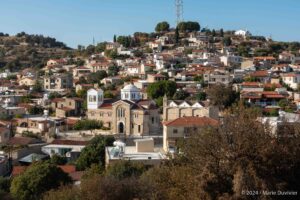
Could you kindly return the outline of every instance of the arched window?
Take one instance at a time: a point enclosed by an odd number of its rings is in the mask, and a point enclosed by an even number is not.
[[[123,108],[118,108],[117,111],[117,116],[120,117],[125,117],[125,109]]]

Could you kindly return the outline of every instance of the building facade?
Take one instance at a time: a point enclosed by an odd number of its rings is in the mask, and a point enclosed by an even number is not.
[[[121,90],[121,100],[103,99],[103,91],[100,89],[89,89],[87,96],[87,105],[88,109],[87,114],[88,119],[92,119],[102,121],[105,126],[111,129],[112,133],[116,134],[125,135],[148,135],[157,134],[161,132],[161,125],[160,114],[159,109],[154,101],[150,100],[143,100],[141,97],[141,93],[139,89],[135,86],[133,84],[129,84]]]
[[[163,122],[174,120],[178,118],[187,117],[209,117],[218,120],[219,118],[219,110],[217,107],[213,106],[206,105],[202,102],[198,101],[193,101],[173,100],[168,100],[167,97],[164,97],[163,104]]]

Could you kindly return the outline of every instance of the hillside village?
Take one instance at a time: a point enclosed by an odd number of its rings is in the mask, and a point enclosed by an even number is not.
[[[66,160],[58,166],[71,177],[74,184],[80,184],[84,171],[91,166],[84,164],[81,152],[96,138],[110,138],[101,152],[101,165],[107,168],[120,160],[129,160],[133,162],[140,162],[148,166],[158,166],[182,153],[181,142],[196,133],[200,133],[206,127],[224,126],[230,108],[241,106],[254,109],[260,114],[255,120],[263,125],[269,125],[273,137],[280,137],[284,132],[282,128],[287,124],[296,124],[300,122],[300,42],[278,42],[262,36],[256,36],[245,30],[227,31],[222,29],[216,30],[201,28],[198,22],[181,22],[175,30],[166,22],[160,22],[155,28],[155,32],[149,33],[137,32],[130,36],[114,36],[112,42],[103,42],[85,47],[79,45],[77,49],[69,49],[65,45],[58,43],[60,50],[55,50],[51,58],[36,59],[36,50],[29,55],[36,61],[25,64],[11,63],[8,58],[17,47],[5,48],[1,43],[8,35],[0,35],[0,56],[3,60],[0,75],[0,142],[2,151],[0,157],[0,176],[18,177],[34,162],[56,158]],[[52,51],[54,47],[43,43],[43,51]],[[17,36],[25,38],[27,34],[23,33]],[[24,42],[23,46],[33,44]]]

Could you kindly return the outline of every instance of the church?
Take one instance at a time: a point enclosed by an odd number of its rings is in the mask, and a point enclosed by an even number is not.
[[[162,133],[161,117],[159,108],[153,100],[148,100],[142,99],[141,91],[137,87],[132,84],[128,84],[121,91],[121,99],[104,99],[103,89],[92,89],[88,90],[87,95],[87,115],[88,119],[102,121],[104,126],[111,129],[112,133],[117,134],[129,136],[132,135],[138,136],[149,135],[156,135]]]

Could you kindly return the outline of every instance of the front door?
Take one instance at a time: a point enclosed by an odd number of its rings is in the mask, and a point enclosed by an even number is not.
[[[118,127],[119,131],[119,134],[123,134],[124,132],[124,125],[121,121],[119,124],[119,129]]]

